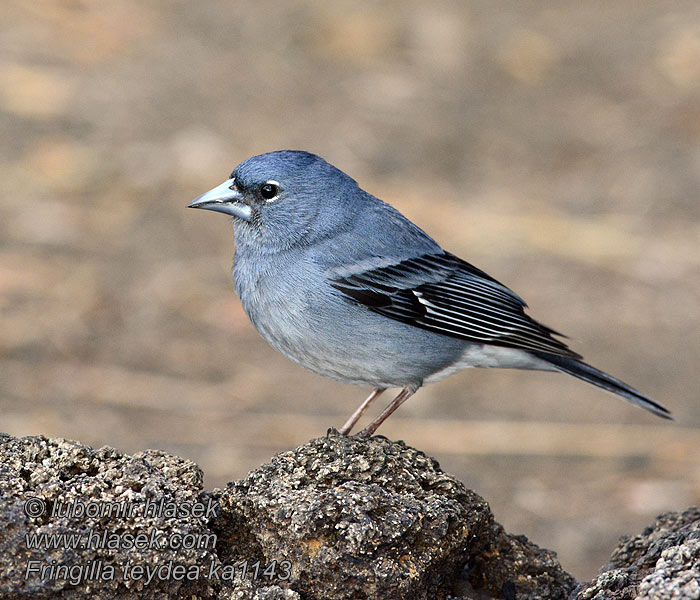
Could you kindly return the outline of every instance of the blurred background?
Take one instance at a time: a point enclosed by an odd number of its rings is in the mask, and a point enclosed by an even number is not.
[[[379,430],[435,456],[444,468],[484,496],[507,529],[557,551],[564,567],[580,578],[590,578],[605,561],[621,534],[640,532],[658,513],[700,503],[700,10],[697,0],[542,3],[473,1],[388,2],[118,0],[111,1],[3,0],[0,17],[0,429],[16,436],[45,434],[130,452],[154,447],[195,460],[205,470],[207,487],[222,486],[281,452],[342,424],[369,391],[325,380],[287,361],[262,341],[243,313],[230,277],[234,242],[230,225],[223,216],[184,208],[191,199],[224,180],[239,162],[253,154],[289,147],[318,153],[359,181],[362,187],[396,206],[450,250],[501,280],[529,301],[531,315],[568,334],[572,346],[591,362],[645,391],[671,409],[677,421],[668,423],[580,381],[556,374],[467,370],[422,390]]]

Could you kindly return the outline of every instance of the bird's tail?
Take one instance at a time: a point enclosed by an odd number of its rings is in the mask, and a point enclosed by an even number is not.
[[[618,395],[662,418],[672,419],[670,411],[660,404],[621,381],[581,361],[566,357],[539,352],[533,352],[537,357],[550,363],[558,370],[573,376]]]

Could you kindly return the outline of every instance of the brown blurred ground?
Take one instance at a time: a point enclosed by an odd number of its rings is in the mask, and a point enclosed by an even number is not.
[[[471,371],[423,389],[381,431],[423,449],[490,501],[499,521],[558,552],[565,567],[581,578],[593,575],[622,533],[637,531],[657,513],[700,502],[700,4],[695,1],[558,2],[556,6],[517,2],[332,2],[39,1],[5,0],[0,6],[0,429],[14,435],[45,434],[134,451],[154,446],[198,461],[212,487],[240,477],[273,454],[340,425],[366,392],[308,374],[263,344],[243,313],[230,283],[232,234],[224,217],[184,210],[188,200],[224,179],[240,159],[277,148],[303,148],[320,154],[355,177],[365,188],[397,206],[447,247],[505,282],[528,300],[533,315],[570,335],[573,346],[593,363],[634,384],[672,409],[678,422],[668,423],[570,378],[538,373]]]

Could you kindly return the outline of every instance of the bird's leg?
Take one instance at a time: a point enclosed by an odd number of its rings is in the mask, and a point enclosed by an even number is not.
[[[370,437],[383,422],[400,406],[417,391],[417,388],[407,386],[397,395],[381,414],[358,434],[359,437]]]
[[[352,429],[357,422],[363,415],[375,399],[385,391],[385,388],[375,388],[367,398],[350,417],[338,432],[342,435],[347,435]]]

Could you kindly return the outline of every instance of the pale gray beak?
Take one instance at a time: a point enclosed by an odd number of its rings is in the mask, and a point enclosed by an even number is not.
[[[197,208],[215,211],[230,215],[246,221],[250,221],[252,214],[252,210],[250,206],[243,202],[243,196],[235,187],[234,179],[230,179],[198,197],[186,206],[190,208]]]

